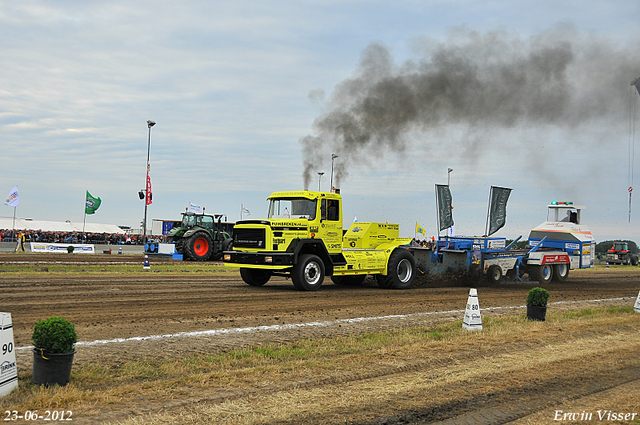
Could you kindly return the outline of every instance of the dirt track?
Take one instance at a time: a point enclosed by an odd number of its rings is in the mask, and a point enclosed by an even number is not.
[[[0,287],[3,299],[0,310],[12,313],[16,346],[21,348],[31,344],[30,335],[36,320],[54,315],[63,316],[73,322],[82,342],[215,330],[242,329],[261,326],[271,327],[258,332],[221,333],[207,337],[188,337],[91,345],[78,344],[77,364],[98,360],[102,362],[120,362],[126,359],[148,356],[175,356],[183,352],[210,352],[269,342],[287,342],[292,340],[422,325],[462,319],[469,287],[438,287],[436,283],[402,291],[381,289],[372,282],[360,287],[348,287],[333,285],[328,278],[318,292],[299,292],[285,279],[275,278],[263,287],[250,287],[242,282],[237,272],[195,272],[157,273],[153,269],[143,274],[92,273],[88,274],[49,274],[46,270],[48,261],[59,261],[59,255],[51,257],[38,256],[39,263],[34,265],[35,274],[0,274]],[[573,271],[566,283],[544,285],[551,292],[550,309],[574,309],[588,305],[632,305],[640,286],[640,273],[637,268],[614,268],[610,269]],[[480,305],[484,315],[501,314],[521,314],[523,310],[512,308],[522,306],[532,285],[522,284],[505,284],[491,287],[480,284],[478,290]],[[96,255],[89,258],[80,256],[79,261],[131,261],[142,264],[141,256],[120,257]],[[28,350],[24,349],[19,352],[19,368],[31,368]],[[4,261],[33,261],[33,256],[1,256]],[[275,328],[275,325],[307,324],[320,321],[316,326]],[[349,321],[349,319],[377,317],[403,315],[364,321]],[[589,304],[588,300],[625,299]]]
[[[290,281],[283,278],[275,278],[263,287],[251,287],[242,282],[237,272],[207,273],[155,273],[152,268],[147,274],[113,274],[109,273],[50,275],[45,271],[48,259],[38,256],[37,273],[18,276],[0,274],[0,286],[3,296],[3,311],[12,312],[16,346],[29,345],[33,325],[37,320],[54,315],[64,316],[74,323],[82,341],[86,341],[218,329],[297,323],[457,310],[465,308],[469,287],[445,287],[423,286],[404,291],[381,289],[373,282],[361,287],[334,286],[328,278],[318,292],[302,292],[295,290]],[[639,283],[638,269],[612,270],[574,270],[566,283],[545,285],[552,295],[550,302],[605,299],[637,296]],[[479,286],[480,308],[522,306],[532,285],[505,284],[493,287]],[[90,261],[113,261],[114,256],[91,255]],[[127,256],[115,259],[142,264],[141,258]],[[21,261],[20,257],[11,254],[10,261]],[[33,261],[33,256],[25,256],[27,260]],[[89,261],[78,255],[75,259]],[[460,320],[461,314],[451,314]],[[54,256],[52,261],[61,261]]]

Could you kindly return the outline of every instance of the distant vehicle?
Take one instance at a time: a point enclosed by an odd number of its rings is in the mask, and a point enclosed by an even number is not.
[[[629,265],[638,266],[638,255],[634,254],[630,252],[628,247],[628,243],[623,241],[614,241],[613,245],[607,252],[606,258],[607,264],[616,264]]]
[[[175,249],[178,254],[182,254],[184,260],[200,261],[215,260],[219,260],[223,252],[231,249],[232,243],[232,239],[229,234],[221,229],[221,220],[223,215],[215,215],[202,214],[191,212],[186,212],[182,214],[182,220],[179,226],[172,228],[167,237],[167,242],[175,244]]]

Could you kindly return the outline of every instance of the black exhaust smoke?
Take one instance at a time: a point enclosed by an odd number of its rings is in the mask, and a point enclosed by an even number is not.
[[[606,126],[625,115],[629,83],[640,70],[640,57],[629,53],[635,51],[594,36],[582,34],[570,27],[560,27],[525,39],[502,31],[482,33],[461,29],[456,31],[444,42],[424,41],[424,57],[396,66],[388,49],[379,44],[371,44],[364,51],[354,76],[337,85],[325,106],[326,112],[313,122],[314,134],[301,139],[304,165],[303,182],[306,190],[317,172],[334,153],[340,156],[335,163],[334,180],[336,188],[348,175],[348,170],[352,165],[379,166],[387,154],[404,154],[409,147],[423,150],[432,147],[447,155],[463,155],[478,158],[487,150],[505,148],[524,154],[536,146],[490,146],[492,138],[485,136],[493,130],[520,127],[536,128],[548,125],[571,128],[596,119]],[[416,141],[415,132],[422,134],[444,130],[448,126],[463,126],[467,142],[453,140],[428,142],[424,136]]]

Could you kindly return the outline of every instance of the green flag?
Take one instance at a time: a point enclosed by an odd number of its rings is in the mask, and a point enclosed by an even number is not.
[[[452,214],[452,199],[450,191],[448,185],[440,185],[436,184],[436,196],[439,222],[440,226],[439,230],[443,230],[448,228],[454,225]]]
[[[86,202],[85,213],[88,214],[94,214],[96,210],[100,207],[101,203],[101,198],[97,198],[93,197],[87,190],[86,195]]]
[[[509,196],[512,189],[500,187],[491,186],[489,214],[489,229],[486,236],[489,236],[496,232],[506,224],[506,207]]]

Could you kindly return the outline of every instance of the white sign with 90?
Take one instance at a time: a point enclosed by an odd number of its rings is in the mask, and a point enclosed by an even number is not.
[[[13,331],[12,321],[10,313],[0,313],[0,397],[9,393],[14,389],[18,387],[18,382]]]

